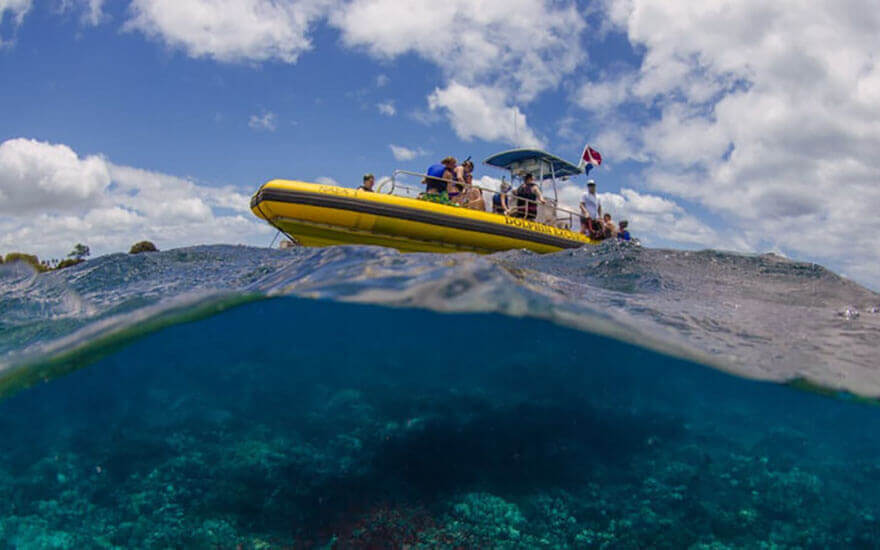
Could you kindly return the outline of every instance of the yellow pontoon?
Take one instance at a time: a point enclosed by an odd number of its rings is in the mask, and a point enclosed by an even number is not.
[[[267,221],[294,241],[305,246],[326,246],[344,244],[362,244],[386,246],[407,252],[444,252],[467,251],[487,253],[503,250],[523,248],[542,253],[583,246],[594,242],[588,237],[572,230],[577,214],[559,207],[555,196],[541,206],[535,222],[513,215],[500,214],[432,202],[401,194],[415,194],[412,189],[397,183],[401,175],[423,175],[399,170],[375,192],[298,181],[274,180],[267,182],[253,195],[250,205],[254,214]],[[491,156],[484,162],[510,171],[512,176],[532,173],[539,182],[551,179],[555,195],[557,178],[570,176],[581,172],[580,168],[548,153],[530,149],[518,149]],[[494,190],[480,189],[490,197]]]

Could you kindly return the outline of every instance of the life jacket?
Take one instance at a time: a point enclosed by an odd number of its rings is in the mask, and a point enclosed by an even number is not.
[[[431,177],[442,178],[443,174],[446,169],[444,165],[437,163],[439,164],[434,164],[429,167],[426,173],[427,176]]]
[[[494,213],[503,213],[502,202],[502,196],[500,192],[494,195],[492,200],[493,208]]]
[[[442,164],[432,164],[427,170],[425,182],[428,191],[433,190],[445,191],[447,187],[446,182],[442,180],[446,167]]]
[[[522,213],[528,212],[528,217],[532,218],[536,216],[537,212],[537,194],[532,186],[522,185],[516,189],[515,194],[518,197],[529,200],[517,200],[517,209]]]

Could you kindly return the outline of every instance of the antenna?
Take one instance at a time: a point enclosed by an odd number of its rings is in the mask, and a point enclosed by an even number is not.
[[[514,144],[515,146],[519,146],[518,134],[518,125],[517,121],[518,117],[517,109],[514,105],[513,112],[514,123],[515,135],[515,140]]]

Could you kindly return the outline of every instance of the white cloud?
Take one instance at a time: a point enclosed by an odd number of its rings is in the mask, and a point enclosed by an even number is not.
[[[609,0],[607,6],[609,17],[643,55],[641,66],[630,72],[619,73],[582,87],[573,99],[609,123],[626,119],[629,106],[615,112],[620,105],[641,105],[644,113],[654,109],[659,115],[638,126],[632,122],[612,136],[623,142],[625,156],[649,162],[644,178],[647,186],[711,210],[744,247],[754,250],[784,250],[791,256],[812,258],[880,285],[880,272],[875,266],[880,250],[880,219],[875,212],[880,200],[880,93],[880,12],[873,0],[799,2],[792,0],[770,3],[747,0],[722,5],[679,1]]]
[[[13,26],[19,26],[23,21],[25,16],[32,6],[32,0],[0,0],[0,25],[3,25],[7,18],[11,19]],[[0,35],[0,46],[7,44],[2,35]]]
[[[625,187],[618,193],[598,193],[603,209],[603,213],[611,213],[613,221],[628,220],[630,231],[644,243],[651,246],[711,247],[738,250],[744,250],[744,244],[741,240],[722,235],[689,213],[677,203],[661,196],[642,193]],[[566,183],[559,186],[559,200],[561,205],[575,212],[579,212],[579,204],[585,188],[575,183]]]
[[[413,150],[402,146],[391,144],[389,146],[395,159],[399,161],[409,161],[419,157],[425,156],[428,153],[421,148]]]
[[[475,138],[491,141],[501,141],[520,146],[542,146],[542,142],[528,125],[526,117],[518,107],[511,106],[506,103],[506,95],[503,91],[490,87],[469,87],[452,81],[446,88],[434,90],[428,99],[430,109],[445,112],[456,134],[462,139],[469,141]]]
[[[233,243],[266,244],[271,228],[250,214],[247,194],[231,187],[206,187],[182,178],[114,164],[98,156],[79,157],[69,146],[15,138],[0,144],[0,189],[4,196],[0,213],[0,252],[21,251],[36,253],[42,257],[63,257],[76,242],[87,243],[95,254],[124,251],[135,242],[146,239],[154,241],[160,248],[209,243]]]
[[[83,2],[85,10],[82,18],[84,22],[93,25],[99,25],[105,17],[103,9],[104,0],[80,0]]]
[[[271,112],[264,112],[260,115],[254,114],[249,117],[248,126],[252,129],[259,131],[267,131],[271,132],[276,130],[277,126],[277,117],[275,113]]]
[[[557,88],[586,57],[580,38],[585,26],[584,11],[571,1],[541,0],[451,0],[439,4],[431,0],[411,0],[403,3],[396,0],[299,0],[291,3],[272,0],[132,0],[126,29],[139,31],[173,48],[181,49],[193,57],[209,57],[221,61],[261,62],[274,59],[292,63],[311,46],[309,35],[312,25],[325,18],[341,32],[343,45],[363,50],[375,58],[386,60],[413,53],[439,67],[445,83],[429,97],[432,105],[443,107],[458,135],[536,145],[540,142],[521,116],[523,130],[518,141],[507,118],[522,105],[529,105],[542,91]],[[502,126],[503,130],[479,129],[463,120],[460,112],[474,106],[473,99],[482,102],[481,115],[496,115],[480,119],[491,127]],[[375,105],[381,114],[392,117],[398,112],[393,102],[387,101]],[[376,87],[382,88],[391,81],[385,74],[376,77]],[[478,97],[467,100],[459,96],[466,88]]]
[[[393,100],[386,100],[388,101],[378,103],[376,106],[380,114],[387,116],[393,116],[396,114],[396,110]]]
[[[466,140],[475,138],[527,145],[538,145],[542,142],[528,126],[517,105],[528,105],[543,91],[556,88],[587,57],[581,46],[580,35],[586,26],[582,11],[572,2],[558,2],[550,0],[450,0],[440,3],[430,0],[355,0],[338,6],[332,13],[331,23],[340,28],[344,45],[363,49],[375,58],[385,60],[408,54],[415,54],[435,64],[446,82],[427,97],[430,109],[443,111],[459,137]],[[422,121],[432,121],[425,113],[417,111],[412,115]],[[513,113],[518,113],[519,132],[515,131]]]
[[[603,113],[611,111],[626,101],[631,99],[633,86],[635,82],[635,75],[630,72],[583,84],[574,97],[575,102],[585,108],[598,113]]]
[[[271,0],[132,0],[130,10],[132,15],[126,25],[126,29],[139,31],[172,47],[181,49],[193,57],[209,57],[222,61],[264,61],[274,59],[294,64],[301,53],[311,48],[311,42],[307,35],[311,26],[326,13],[335,0],[299,0],[295,2],[283,2]]]
[[[348,46],[362,48],[375,57],[387,60],[410,52],[436,64],[447,77],[469,85],[490,84],[501,86],[512,92],[517,101],[529,102],[541,91],[557,86],[567,74],[573,71],[585,55],[580,46],[579,36],[585,25],[582,14],[574,3],[560,3],[547,0],[484,0],[480,2],[465,0],[450,0],[440,3],[430,0],[411,0],[405,3],[394,0],[355,0],[337,7],[330,21],[341,30],[343,42]]]
[[[60,5],[59,10],[63,12],[76,10],[82,12],[80,19],[83,24],[94,26],[98,25],[105,20],[106,15],[103,11],[104,0],[57,0]]]
[[[66,145],[53,145],[33,140],[19,138],[6,141],[0,144],[0,215],[26,214],[47,208],[77,206],[92,201],[101,194],[110,183],[110,176],[106,161],[96,156],[80,157]]]

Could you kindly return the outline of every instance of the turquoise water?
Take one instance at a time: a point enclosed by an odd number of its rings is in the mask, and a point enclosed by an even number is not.
[[[20,266],[0,266],[0,434],[0,548],[720,548],[868,548],[880,545],[880,410],[875,406],[880,296],[814,266],[773,257],[663,251],[607,246],[547,256],[513,252],[488,257],[407,255],[370,247],[283,251],[234,247],[200,247],[139,256],[109,255],[65,271],[35,276]],[[791,386],[796,379],[829,396]]]

